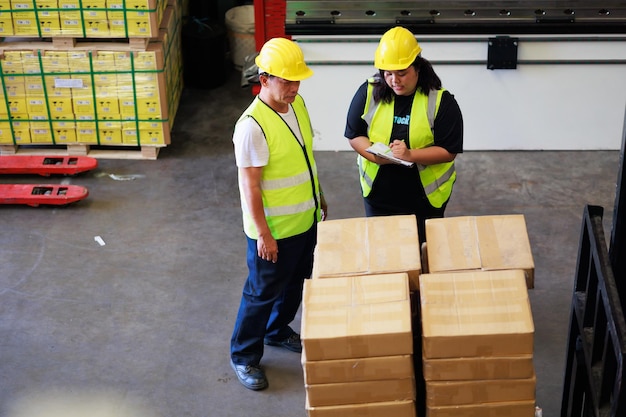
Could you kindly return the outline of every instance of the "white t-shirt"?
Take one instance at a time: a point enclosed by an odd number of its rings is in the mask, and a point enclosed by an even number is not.
[[[261,167],[267,165],[269,160],[269,150],[268,145],[262,130],[255,120],[251,117],[248,117],[236,124],[233,136],[236,164],[239,168],[254,167]],[[302,146],[303,140],[293,108],[289,105],[288,113],[278,113],[293,131]]]

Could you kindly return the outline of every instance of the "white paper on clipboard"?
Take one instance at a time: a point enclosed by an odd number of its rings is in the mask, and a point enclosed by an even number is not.
[[[391,161],[397,164],[400,164],[409,167],[413,166],[415,164],[412,162],[403,160],[393,156],[391,149],[386,145],[377,141],[365,150],[370,153],[381,157]]]

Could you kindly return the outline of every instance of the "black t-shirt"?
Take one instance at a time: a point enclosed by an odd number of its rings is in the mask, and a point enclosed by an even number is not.
[[[390,214],[401,213],[415,213],[419,215],[421,208],[430,206],[425,195],[419,176],[417,167],[408,168],[400,165],[388,164],[381,166],[372,188],[371,192],[367,198],[370,203],[382,210],[387,210]],[[443,147],[451,153],[457,154],[463,152],[463,123],[461,111],[453,95],[447,91],[444,91],[434,122],[434,145]],[[348,112],[345,134],[345,138],[352,139],[359,136],[367,136],[368,125],[361,117],[365,106],[367,90],[367,81],[359,87],[354,97]],[[387,144],[396,139],[404,139],[409,148],[408,137],[409,121],[414,95],[409,96],[395,96],[394,113],[394,121],[391,136]],[[423,117],[428,118],[425,113]]]

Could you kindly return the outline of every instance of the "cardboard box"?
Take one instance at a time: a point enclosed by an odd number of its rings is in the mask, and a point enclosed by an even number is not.
[[[10,36],[14,34],[13,24],[13,20],[9,13],[0,13],[0,35],[3,36]]]
[[[13,132],[13,142],[16,144],[24,144],[31,143],[31,134],[29,129],[28,128],[25,128],[21,129],[14,129]]]
[[[97,133],[95,129],[85,128],[79,128],[75,130],[77,134],[76,137],[77,142],[82,143],[98,143]]]
[[[46,144],[49,143],[53,143],[52,131],[49,129],[31,129],[31,142],[34,143],[42,143]]]
[[[489,380],[446,381],[426,381],[426,403],[428,407],[440,406],[463,405],[470,405],[514,401],[535,401],[536,377],[524,379]]]
[[[430,273],[476,270],[496,270],[519,269],[526,271],[527,288],[534,288],[534,262],[530,246],[524,215],[495,215],[493,216],[477,216],[455,217],[426,220],[426,239],[428,247],[428,267]]]
[[[428,359],[423,359],[423,373],[425,380],[437,380],[441,381],[446,380],[450,381],[454,380],[487,379],[520,379],[533,377],[534,373],[533,355],[521,355],[512,357],[488,357],[466,358]]]
[[[332,279],[305,280],[303,295],[301,333],[302,343],[309,361],[368,357],[404,355],[413,353],[410,303],[407,273],[347,277],[339,277]]]
[[[499,357],[533,354],[534,326],[523,270],[509,270],[507,271],[489,271],[442,274],[423,274],[420,279],[420,303],[422,318],[423,357],[428,358],[454,358],[494,356]]]
[[[414,377],[414,367],[412,355],[403,355],[380,357],[374,357],[343,359],[320,361],[308,361],[306,357],[306,350],[302,351],[302,362],[305,384],[324,384],[329,383],[401,379]]]
[[[320,406],[328,406],[370,403],[388,401],[415,401],[415,382],[414,378],[406,378],[402,379],[375,381],[365,381],[323,384],[305,385],[309,405],[313,407]]]
[[[309,417],[403,417],[416,417],[416,409],[414,401],[407,400],[401,401],[380,402],[360,404],[349,404],[347,405],[314,407],[309,405],[307,397],[306,406],[306,410]]]
[[[418,280],[421,272],[420,249],[416,218],[410,214],[405,216],[392,216],[342,219],[326,221],[318,224],[318,238],[315,254],[312,278],[323,278],[352,275],[361,275],[404,272],[408,274],[410,281],[411,289],[416,290],[418,286]]]
[[[428,417],[535,417],[535,401],[531,400],[527,401],[505,402],[499,402],[480,404],[475,404],[459,406],[439,406],[427,407],[427,413]]]
[[[76,124],[74,121],[74,117],[71,113],[69,114],[64,114],[52,115],[52,120],[54,120],[52,123],[54,129],[65,130],[73,130],[76,128]]]
[[[100,144],[104,145],[117,144],[122,144],[122,134],[121,130],[103,129],[99,131],[99,138]]]
[[[139,130],[140,138],[140,144],[145,145],[157,145],[165,143],[165,138],[163,129],[158,130],[155,129],[151,130]]]
[[[72,143],[77,141],[76,132],[74,129],[55,129],[54,132],[55,142],[58,143]]]
[[[53,97],[48,97],[47,100],[49,109],[52,116],[67,117],[73,119],[72,97],[65,97],[55,96]]]

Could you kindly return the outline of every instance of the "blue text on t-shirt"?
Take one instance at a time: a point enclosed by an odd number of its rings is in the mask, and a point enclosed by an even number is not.
[[[404,125],[409,125],[410,117],[410,115],[407,115],[403,117],[398,116],[394,116],[394,122],[395,124]]]

